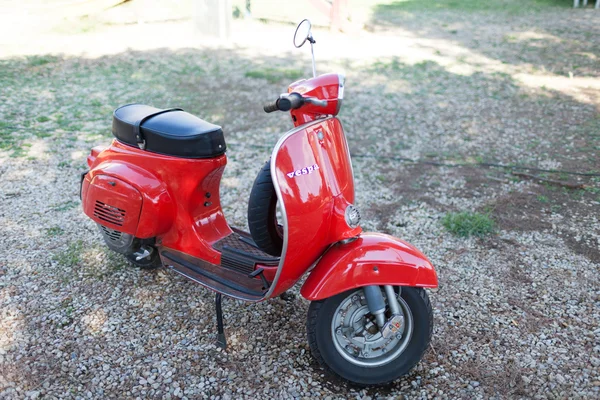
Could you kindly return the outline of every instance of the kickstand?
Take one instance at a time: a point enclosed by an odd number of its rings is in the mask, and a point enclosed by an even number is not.
[[[217,346],[223,349],[227,349],[227,344],[226,339],[224,333],[223,319],[221,303],[222,297],[221,293],[217,293],[215,299],[216,312],[217,320],[217,327],[218,331],[217,338]]]

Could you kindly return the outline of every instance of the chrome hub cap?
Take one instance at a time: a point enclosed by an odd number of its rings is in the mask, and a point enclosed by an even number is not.
[[[401,311],[401,315],[392,315],[387,309],[385,314],[386,318],[386,324],[391,321],[394,327],[393,334],[386,333],[385,338],[377,325],[374,318],[370,313],[363,292],[360,288],[343,300],[336,310],[332,322],[331,328],[334,346],[340,355],[353,364],[365,367],[374,367],[386,364],[399,357],[406,348],[412,336],[413,328],[413,318],[408,306],[402,297],[398,296],[398,301]]]

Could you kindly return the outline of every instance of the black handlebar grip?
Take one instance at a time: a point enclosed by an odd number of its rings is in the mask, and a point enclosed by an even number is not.
[[[269,113],[274,112],[279,110],[278,106],[277,101],[274,102],[265,104],[263,108],[266,113]]]
[[[263,108],[265,112],[270,113],[276,111],[288,111],[292,109],[296,109],[301,107],[304,103],[304,100],[301,94],[295,93],[291,93],[288,95],[281,95],[279,99],[272,103],[265,104]]]
[[[291,92],[287,97],[289,101],[290,105],[289,104],[289,109],[297,109],[301,107],[304,103],[304,100],[302,95],[298,93],[294,92]]]

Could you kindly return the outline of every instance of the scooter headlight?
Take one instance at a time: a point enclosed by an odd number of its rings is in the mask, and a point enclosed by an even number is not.
[[[359,210],[355,207],[352,205],[350,205],[346,208],[345,213],[345,220],[349,227],[352,228],[356,228],[360,223],[360,219],[361,219]]]

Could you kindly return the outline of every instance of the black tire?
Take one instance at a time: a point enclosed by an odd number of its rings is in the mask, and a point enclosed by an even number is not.
[[[321,301],[311,302],[308,313],[307,326],[308,339],[312,355],[326,371],[350,383],[358,386],[385,385],[408,373],[420,360],[429,345],[433,328],[433,315],[430,302],[426,292],[422,288],[402,287],[401,297],[409,307],[413,318],[413,330],[412,335],[405,350],[393,360],[386,364],[373,367],[368,367],[356,365],[343,358],[334,345],[331,326],[335,311],[344,299],[356,292],[357,288]]]
[[[283,244],[283,227],[277,223],[277,198],[273,184],[270,169],[270,160],[260,170],[254,182],[251,192],[248,205],[248,223],[251,236],[258,247],[265,252],[274,256],[281,256]]]
[[[152,245],[148,243],[144,243],[145,241],[135,237],[131,246],[131,250],[124,255],[132,265],[141,269],[147,270],[151,270],[156,269],[162,267],[162,262],[158,250]],[[138,251],[143,244],[152,249],[152,251],[149,257],[138,261],[133,253]]]
[[[158,251],[155,246],[155,238],[143,239],[137,238],[127,234],[97,224],[100,232],[107,246],[116,253],[123,254],[133,265],[142,269],[155,269],[161,267],[162,263]],[[145,246],[151,249],[151,253],[149,257],[138,261],[134,254],[140,250],[141,246]]]

